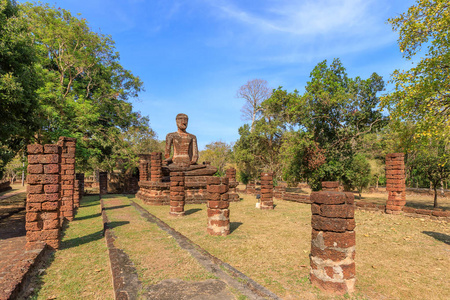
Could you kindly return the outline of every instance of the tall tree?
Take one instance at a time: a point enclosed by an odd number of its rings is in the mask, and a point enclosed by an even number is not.
[[[27,29],[28,25],[22,17],[21,12],[15,1],[3,0],[0,3],[0,120],[0,178],[2,177],[3,169],[8,162],[15,156],[17,151],[24,148],[30,138],[38,127],[38,117],[37,119],[38,105],[37,96],[35,91],[39,84],[35,66],[37,58],[35,50],[33,46],[32,36]]]
[[[392,25],[393,30],[398,31],[399,35],[398,43],[403,56],[408,60],[418,60],[410,70],[396,70],[392,75],[392,81],[395,85],[395,90],[382,99],[382,104],[390,109],[392,117],[398,120],[408,120],[416,124],[416,139],[425,138],[423,142],[427,143],[428,137],[445,135],[449,137],[450,117],[450,5],[448,0],[417,0],[416,4],[399,16],[388,20]]]
[[[243,98],[245,101],[244,105],[241,110],[243,120],[251,120],[251,132],[254,128],[254,123],[258,118],[262,111],[261,103],[270,97],[272,92],[268,85],[267,81],[262,79],[254,79],[249,81],[244,85],[239,88],[236,95],[237,98]]]
[[[148,138],[153,138],[154,134],[148,126],[148,120],[132,110],[131,100],[143,89],[141,80],[129,71],[123,68],[119,62],[119,54],[115,51],[114,42],[111,37],[94,32],[90,29],[86,20],[75,17],[67,10],[51,7],[45,4],[38,5],[28,4],[24,7],[28,25],[32,33],[39,56],[40,75],[44,84],[38,90],[40,105],[43,109],[40,114],[41,127],[36,136],[37,141],[45,143],[54,142],[59,136],[64,135],[78,138],[77,165],[87,168],[114,168],[115,163],[110,159],[122,157],[122,148],[132,146],[124,136],[133,126],[140,133],[146,133]]]

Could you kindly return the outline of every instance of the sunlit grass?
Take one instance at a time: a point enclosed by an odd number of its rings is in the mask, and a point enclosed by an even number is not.
[[[334,297],[322,293],[309,284],[309,257],[311,228],[310,224],[311,214],[309,205],[279,200],[274,211],[262,211],[254,208],[256,200],[253,196],[245,195],[244,200],[230,205],[230,218],[233,232],[228,237],[213,237],[206,234],[206,205],[185,205],[185,211],[189,214],[183,218],[169,218],[169,206],[157,206],[143,205],[146,209],[217,257],[230,264],[285,299],[326,299]],[[438,238],[450,235],[448,224],[436,221],[389,215],[373,212],[357,211],[355,217],[357,224],[356,262],[357,266],[357,292],[351,297],[357,299],[421,299],[425,295],[430,295],[431,299],[448,299],[450,295],[448,283],[450,264],[448,257],[450,246]],[[143,204],[140,200],[134,199],[137,203]]]
[[[51,264],[47,268],[41,277],[36,278],[39,285],[37,292],[32,299],[114,299],[108,253],[104,239],[102,235],[103,221],[102,223],[100,204],[97,196],[87,196],[82,199],[81,205],[74,219],[65,230],[61,245],[61,249],[54,253]]]

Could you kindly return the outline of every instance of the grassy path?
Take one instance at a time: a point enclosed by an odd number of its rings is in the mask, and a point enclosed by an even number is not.
[[[114,299],[114,296],[112,287],[108,254],[104,239],[102,235],[103,224],[102,222],[100,204],[98,196],[84,196],[74,220],[68,226],[65,230],[61,245],[61,249],[54,253],[49,265],[43,274],[36,279],[37,290],[35,294],[31,299],[98,299],[105,300]]]

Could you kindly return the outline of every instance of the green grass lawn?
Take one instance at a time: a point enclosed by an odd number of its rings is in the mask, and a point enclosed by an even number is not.
[[[65,230],[62,240],[61,249],[53,254],[50,264],[42,275],[37,278],[38,289],[31,299],[114,299],[114,295],[108,254],[106,244],[102,234],[103,224],[101,216],[100,202],[98,196],[87,196],[82,199],[81,205],[74,219]]]

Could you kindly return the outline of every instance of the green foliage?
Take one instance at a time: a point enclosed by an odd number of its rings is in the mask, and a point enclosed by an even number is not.
[[[273,92],[271,97],[261,104],[262,118],[255,123],[254,131],[250,131],[248,127],[244,126],[240,128],[240,138],[235,147],[235,158],[245,171],[253,177],[263,169],[268,169],[282,175],[283,179],[293,184],[301,180],[307,180],[313,189],[319,189],[321,180],[340,180],[345,174],[345,170],[350,166],[353,156],[358,150],[359,141],[367,134],[379,132],[386,124],[386,120],[378,109],[379,101],[377,94],[384,89],[384,82],[380,76],[374,73],[367,79],[355,78],[349,78],[339,59],[335,59],[330,66],[324,61],[319,63],[312,71],[304,95],[299,95],[297,91],[290,93],[279,88]]]
[[[19,8],[14,1],[6,0],[0,1],[0,117],[1,121],[0,132],[0,179],[2,176],[5,165],[15,156],[17,151],[24,148],[30,138],[38,127],[38,121],[37,117],[38,107],[37,96],[35,91],[39,84],[36,72],[35,63],[37,59],[35,50],[33,46],[32,36],[27,29],[27,24],[23,18]]]
[[[430,144],[426,147],[424,147],[415,153],[414,157],[407,163],[412,170],[412,175],[417,178],[425,178],[432,184],[434,191],[434,207],[438,207],[437,194],[437,189],[439,185],[450,178],[450,165],[448,158],[445,154],[449,152],[450,144],[442,142],[438,144]]]
[[[202,162],[206,161],[210,162],[212,166],[216,167],[219,170],[215,173],[219,176],[223,176],[225,173],[225,168],[227,164],[231,162],[231,145],[220,141],[216,141],[206,145],[206,149],[200,152],[200,161]]]
[[[344,185],[347,190],[354,188],[356,188],[359,194],[359,198],[361,199],[361,195],[363,188],[367,187],[370,181],[371,177],[371,168],[370,164],[367,160],[364,155],[357,153],[352,159],[350,166],[345,169],[345,174],[343,177]]]
[[[383,98],[383,105],[389,108],[392,118],[396,120],[408,120],[415,124],[415,135],[416,143],[426,143],[429,137],[438,137],[444,135],[449,136],[450,116],[450,66],[450,35],[450,6],[447,0],[418,0],[415,5],[410,7],[407,12],[388,20],[392,25],[393,30],[398,31],[399,35],[398,43],[403,56],[408,60],[414,59],[417,55],[422,56],[410,70],[396,70],[392,76],[392,81],[395,85],[395,90]],[[421,48],[426,45],[426,50]]]

